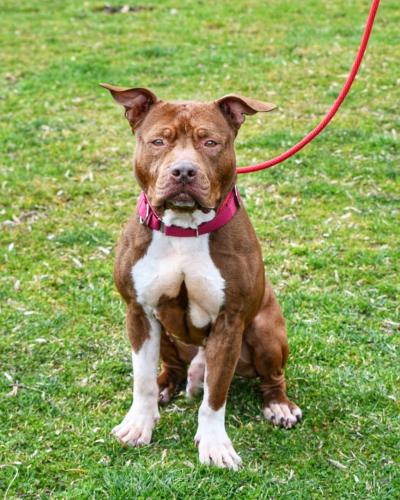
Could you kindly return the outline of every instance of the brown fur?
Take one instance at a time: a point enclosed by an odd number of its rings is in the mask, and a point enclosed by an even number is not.
[[[234,372],[247,377],[260,376],[264,407],[272,402],[289,402],[286,395],[283,371],[288,352],[284,318],[270,285],[265,278],[260,246],[245,209],[242,206],[230,222],[209,236],[210,255],[225,281],[225,302],[214,324],[200,329],[191,324],[188,313],[188,297],[184,282],[177,297],[161,297],[155,314],[163,328],[161,347],[163,369],[158,379],[160,389],[168,388],[172,393],[186,379],[186,367],[198,350],[192,346],[206,345],[205,349],[208,373],[209,405],[216,410],[224,404]],[[155,209],[162,216],[166,201],[174,197],[181,187],[171,180],[171,166],[183,159],[197,165],[198,171],[195,182],[185,187],[185,191],[205,211],[218,206],[235,183],[236,177],[236,163],[233,142],[245,115],[272,109],[272,105],[241,97],[230,95],[211,103],[185,102],[165,102],[158,100],[153,93],[145,89],[124,89],[105,85],[125,108],[126,116],[137,139],[135,170],[137,180]],[[127,304],[127,323],[128,335],[134,350],[138,351],[148,335],[149,324],[143,309],[137,302],[131,276],[132,267],[145,253],[152,239],[152,231],[139,223],[135,213],[124,229],[118,248],[114,276],[117,287]],[[210,148],[205,141],[210,137],[218,144]],[[161,138],[162,146],[153,144],[154,138]]]

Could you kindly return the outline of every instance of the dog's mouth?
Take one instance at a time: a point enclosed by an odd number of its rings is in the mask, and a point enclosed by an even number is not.
[[[195,208],[197,203],[196,201],[189,193],[185,192],[182,192],[178,194],[167,199],[166,198],[165,204],[166,208]]]
[[[190,192],[187,190],[182,190],[177,193],[173,193],[166,197],[164,203],[164,209],[171,209],[181,211],[189,211],[200,210],[205,213],[207,213],[214,208],[212,207],[206,206],[200,196],[199,196],[194,192]]]

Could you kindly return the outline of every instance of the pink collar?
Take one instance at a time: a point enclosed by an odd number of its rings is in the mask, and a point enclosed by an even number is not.
[[[200,224],[196,229],[179,227],[174,225],[166,226],[158,216],[150,204],[146,195],[142,190],[138,202],[137,207],[140,223],[148,227],[153,230],[160,231],[167,236],[184,237],[195,237],[212,232],[217,230],[229,222],[233,217],[240,206],[241,202],[238,190],[235,185],[217,210],[215,217],[211,220]]]

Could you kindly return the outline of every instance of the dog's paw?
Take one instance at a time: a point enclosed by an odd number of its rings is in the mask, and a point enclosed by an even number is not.
[[[200,394],[203,388],[203,380],[202,378],[192,377],[188,375],[187,383],[185,392],[187,397],[190,399],[195,397]]]
[[[158,400],[159,404],[163,405],[167,405],[171,400],[172,399],[171,390],[169,387],[166,387],[159,391],[159,395]]]
[[[131,408],[131,409],[120,424],[115,427],[112,431],[112,433],[124,446],[133,446],[135,447],[148,444],[150,443],[153,429],[156,423],[159,419],[159,415],[158,410],[150,412],[151,411],[142,411]]]
[[[302,416],[301,409],[292,403],[289,405],[286,403],[271,402],[262,410],[266,419],[276,426],[283,427],[289,429],[293,427],[301,420]]]
[[[202,464],[214,466],[222,468],[228,468],[234,470],[238,470],[242,463],[240,456],[236,453],[230,440],[226,432],[217,433],[210,433],[198,431],[195,437],[195,441],[198,446],[199,452],[199,459]]]
[[[204,383],[205,365],[205,358],[204,349],[201,348],[197,354],[192,361],[188,370],[186,390],[186,395],[188,398],[192,398],[196,396],[200,393],[203,388]]]

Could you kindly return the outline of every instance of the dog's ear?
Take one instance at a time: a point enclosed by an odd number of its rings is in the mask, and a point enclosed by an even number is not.
[[[133,131],[137,127],[147,114],[153,104],[157,102],[158,100],[154,93],[145,88],[125,88],[111,85],[104,83],[100,83],[101,86],[109,90],[115,100],[125,108],[125,115],[129,122]]]
[[[252,115],[258,112],[269,112],[277,107],[273,104],[264,102],[234,94],[229,94],[215,101],[228,121],[234,128],[237,131],[245,120],[245,115]]]

